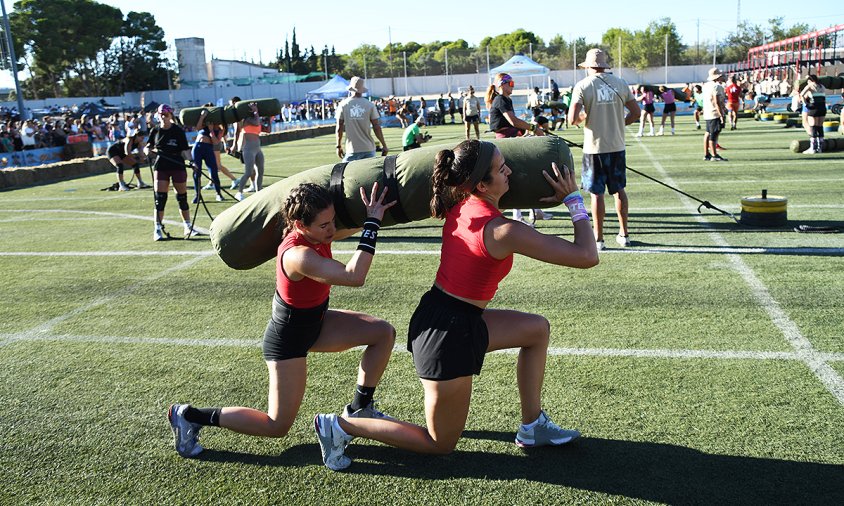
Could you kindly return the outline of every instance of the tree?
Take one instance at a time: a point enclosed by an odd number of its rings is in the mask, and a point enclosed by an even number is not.
[[[63,83],[66,87],[69,80],[75,80],[86,94],[94,95],[103,88],[96,76],[102,61],[97,58],[99,53],[109,48],[114,37],[119,35],[122,24],[122,14],[119,9],[89,0],[19,0],[9,18],[16,41],[16,47],[20,47],[33,78],[39,78],[32,83],[49,83],[53,96],[61,96]],[[36,96],[47,91],[47,89],[35,89]]]
[[[129,12],[124,20],[120,36],[114,41],[105,60],[115,62],[111,71],[104,76],[110,83],[113,90],[120,95],[127,90],[139,90],[161,89],[167,87],[167,66],[162,54],[167,48],[164,38],[164,31],[157,25],[153,15],[146,12]]]
[[[629,65],[639,70],[665,65],[666,47],[667,40],[667,47],[668,63],[672,65],[685,63],[683,56],[686,47],[682,43],[674,23],[667,17],[656,21],[652,21],[645,29],[631,33],[619,28],[614,28],[607,31],[602,38],[605,48],[611,55],[618,52],[617,47],[618,41],[621,37],[622,45],[622,64]]]

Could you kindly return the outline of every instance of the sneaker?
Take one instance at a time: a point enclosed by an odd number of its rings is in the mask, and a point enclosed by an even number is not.
[[[235,195],[235,199],[238,201],[243,201],[244,199],[243,193],[239,192],[238,191]]]
[[[629,236],[623,236],[619,234],[619,235],[616,236],[616,241],[622,248],[629,247],[631,244],[631,240],[630,242]]]
[[[156,228],[154,229],[153,240],[156,241],[160,241],[164,239],[164,234],[162,229],[160,228]]]
[[[198,443],[199,432],[203,426],[189,422],[184,417],[184,413],[189,405],[173,404],[168,408],[168,418],[174,437],[176,450],[182,457],[189,458],[195,457],[203,451],[203,447]]]
[[[711,161],[716,162],[727,162],[728,160],[716,154],[712,157]]]
[[[636,137],[642,137],[643,133],[642,132],[638,132],[633,136]]]
[[[344,418],[367,418],[378,419],[395,420],[394,418],[382,412],[375,407],[375,402],[374,400],[366,406],[353,412],[351,410],[351,405],[347,404],[344,408],[342,416]]]
[[[810,147],[801,153],[806,154],[815,154],[816,152],[814,148],[815,147],[810,146]]]
[[[193,204],[197,204],[199,202],[199,198],[200,198],[198,195],[194,197],[192,201]]]
[[[128,191],[131,189],[126,184],[121,182],[118,187],[118,191]]]
[[[347,442],[351,440],[351,437],[343,434],[335,428],[337,416],[333,414],[317,414],[314,418],[314,428],[319,441],[324,464],[330,469],[335,471],[339,471],[349,467],[352,461],[344,453]]]
[[[240,179],[241,178],[237,178],[233,180],[232,179],[231,185],[229,189],[232,190],[237,189],[239,185]]]
[[[138,189],[147,189],[152,188],[152,186],[143,182],[139,182]]]
[[[214,182],[206,184],[203,188],[202,186],[202,190],[213,190],[214,188],[214,184],[212,183]]]
[[[606,243],[602,240],[600,241],[596,241],[596,247],[598,251],[603,251],[606,249],[605,244]]]
[[[577,439],[580,435],[579,431],[563,429],[556,425],[547,415],[544,411],[541,411],[537,424],[529,430],[525,430],[520,426],[515,439],[515,443],[520,447],[525,448],[550,445],[555,446],[562,445]]]
[[[662,128],[660,128],[657,134],[657,136],[664,136],[664,132]]]
[[[700,130],[701,129],[701,125],[699,124],[697,124],[696,127],[697,130]]]
[[[255,188],[254,185],[250,185],[249,187],[245,189],[245,192],[248,193],[253,193],[255,192]]]
[[[652,131],[647,134],[645,135],[648,136],[654,136],[654,132]]]
[[[199,232],[192,227],[188,225],[184,226],[184,236],[186,239],[200,235]]]
[[[711,161],[712,157],[710,154],[706,154],[704,158],[702,159],[705,161]]]
[[[535,210],[534,211],[536,220],[549,220],[553,219],[553,215],[551,212],[542,210],[541,209],[537,209]]]
[[[221,202],[225,200],[223,196],[221,194],[217,194],[215,198],[217,202]]]

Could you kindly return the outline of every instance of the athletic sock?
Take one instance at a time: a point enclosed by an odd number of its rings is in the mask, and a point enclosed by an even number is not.
[[[372,402],[376,387],[368,387],[360,385],[356,385],[354,397],[350,406],[352,413],[367,406]]]
[[[536,420],[528,424],[521,424],[520,429],[526,431],[528,431],[534,428],[539,422],[539,418],[536,419]]]
[[[219,423],[221,408],[195,408],[189,405],[184,412],[184,419],[189,422],[206,426],[219,426]]]

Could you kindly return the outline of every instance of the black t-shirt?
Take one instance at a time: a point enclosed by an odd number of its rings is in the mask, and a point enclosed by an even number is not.
[[[493,99],[489,113],[490,127],[493,132],[503,128],[512,126],[504,116],[504,113],[508,111],[512,112],[514,111],[511,98],[499,94]]]
[[[116,156],[123,158],[127,156],[125,148],[125,142],[119,141],[109,146],[107,153],[107,155],[110,159]]]
[[[155,166],[155,170],[168,170],[185,169],[184,160],[182,156],[182,152],[189,149],[188,143],[184,131],[177,125],[173,124],[167,129],[156,127],[151,130],[148,143],[159,155],[156,159]]]

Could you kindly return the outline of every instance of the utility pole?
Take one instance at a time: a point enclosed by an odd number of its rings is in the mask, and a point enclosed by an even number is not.
[[[391,31],[391,27],[388,26],[388,33],[389,55],[390,81],[391,83],[391,94],[395,95],[395,89],[393,71],[393,59],[392,52]]]
[[[700,21],[698,17],[697,22],[697,29],[696,50],[696,64],[700,65]]]
[[[740,22],[741,24],[741,0],[737,0],[737,10],[736,29],[736,33],[738,33]]]
[[[7,44],[9,49],[10,65],[14,81],[19,114],[21,120],[28,119],[24,104],[23,98],[18,77],[18,70],[11,33],[10,26],[4,0],[0,0],[0,5],[2,8],[3,23]],[[168,80],[168,87],[169,85],[169,78]]]
[[[669,64],[668,55],[668,33],[666,33],[665,36],[665,85],[668,86],[668,62]]]

